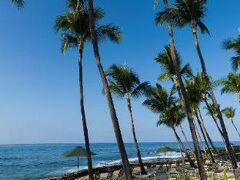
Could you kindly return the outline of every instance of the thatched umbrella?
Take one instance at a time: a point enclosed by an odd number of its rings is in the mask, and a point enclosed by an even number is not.
[[[73,149],[68,151],[63,154],[65,157],[77,157],[77,166],[79,169],[79,157],[87,157],[87,152],[83,147],[79,146],[78,146],[74,148]],[[91,155],[96,155],[95,153],[91,152]]]

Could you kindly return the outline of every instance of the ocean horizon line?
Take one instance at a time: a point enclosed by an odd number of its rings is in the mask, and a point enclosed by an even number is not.
[[[65,145],[84,145],[84,142],[78,142],[80,143],[74,142],[62,142],[60,143],[56,142],[50,143],[52,142],[48,142],[46,143],[0,143],[0,146],[11,145],[62,145],[60,144]],[[176,143],[176,141],[154,141],[150,142],[150,141],[148,142],[145,141],[141,142],[138,143],[142,144],[159,143]],[[91,142],[93,143],[89,143],[92,144],[118,144],[115,142]],[[124,142],[124,144],[134,144],[134,142]],[[221,143],[221,141],[219,140],[215,141],[212,142],[216,143]],[[240,141],[231,141],[231,143],[240,142]],[[189,141],[189,143],[193,143],[193,141]]]

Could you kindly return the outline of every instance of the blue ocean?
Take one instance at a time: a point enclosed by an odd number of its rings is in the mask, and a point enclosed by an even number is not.
[[[62,175],[69,172],[73,172],[77,170],[76,163],[77,165],[76,158],[64,158],[63,153],[79,145],[80,144],[32,144],[30,145],[0,145],[0,180],[26,180],[39,179],[47,177]],[[113,143],[97,143],[91,145],[91,150],[97,154],[93,158],[93,162],[94,166],[99,166],[105,164],[113,164],[119,162],[120,157],[119,156],[117,145]],[[163,145],[168,146],[172,148],[178,148],[177,143],[141,143],[140,145],[143,158],[145,160],[157,158],[180,158],[180,153],[164,154],[155,154],[156,149]],[[135,145],[130,143],[126,143],[126,148],[130,161],[136,160]],[[80,168],[86,168],[87,162],[85,158],[80,158]],[[216,143],[217,146],[221,146],[221,143]]]

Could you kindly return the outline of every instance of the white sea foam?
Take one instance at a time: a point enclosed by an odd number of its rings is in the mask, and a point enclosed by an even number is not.
[[[179,152],[167,152],[165,153],[159,153],[154,156],[152,156],[142,157],[143,162],[147,162],[155,160],[172,159],[177,159],[181,158],[181,153]],[[105,166],[121,164],[121,160],[115,160],[113,161],[103,161],[99,163],[96,165],[97,167],[101,166]],[[129,162],[133,163],[138,162],[138,158],[136,157],[134,158],[129,158]]]
[[[68,173],[73,173],[83,169],[87,169],[87,166],[80,166],[79,168],[75,167],[74,168],[72,167],[66,167],[59,169],[59,170],[48,173],[47,176],[51,176],[62,175]]]

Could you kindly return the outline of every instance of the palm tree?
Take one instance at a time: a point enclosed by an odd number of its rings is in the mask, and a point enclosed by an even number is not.
[[[108,105],[109,111],[111,118],[115,134],[119,150],[122,161],[123,166],[123,170],[125,174],[125,179],[127,180],[131,180],[133,179],[126,151],[124,143],[122,137],[118,119],[116,113],[112,97],[106,76],[103,67],[101,63],[101,59],[99,51],[97,34],[94,13],[94,9],[93,0],[87,0],[88,4],[89,19],[90,31],[93,49],[97,66],[100,74],[106,99]]]
[[[19,8],[22,8],[24,6],[25,2],[24,0],[9,0]]]
[[[178,79],[177,79],[174,67],[173,62],[171,55],[171,51],[169,46],[165,46],[163,51],[156,55],[158,56],[155,57],[155,61],[160,64],[161,70],[161,72],[158,77],[158,80],[162,81],[163,80],[167,81],[170,80],[171,80],[174,85],[174,88],[176,88],[178,92],[179,95],[181,95]],[[192,74],[191,68],[189,64],[182,65],[182,61],[178,52],[176,52],[176,60],[178,65],[180,69],[179,71],[180,75],[184,78],[186,77],[187,78],[193,75]],[[182,126],[183,125],[179,124],[180,127],[185,140],[190,148],[189,143],[189,142],[186,136]]]
[[[190,156],[187,151],[178,134],[177,135],[176,127],[184,120],[185,116],[183,109],[180,103],[173,97],[171,93],[169,94],[160,84],[156,84],[156,87],[153,87],[149,88],[149,92],[146,95],[146,99],[143,103],[144,106],[148,107],[152,112],[160,114],[159,115],[159,119],[157,123],[158,126],[162,124],[163,124],[172,129],[179,145],[180,149],[185,153],[187,158],[189,162],[192,167],[196,167]]]
[[[236,72],[232,72],[230,73],[229,73],[227,77],[219,80],[218,83],[218,84],[222,86],[221,92],[222,94],[225,93],[232,93],[236,94],[239,102],[240,102],[240,74],[234,73]]]
[[[188,99],[184,85],[179,70],[180,69],[177,63],[176,49],[175,46],[173,30],[172,24],[172,20],[170,19],[168,20],[166,20],[168,27],[168,32],[170,44],[171,57],[172,57],[174,67],[179,84],[180,92],[181,94],[179,95],[182,99],[183,104],[187,119],[189,124],[193,142],[195,150],[195,153],[199,171],[200,176],[202,180],[206,180],[207,178],[204,169],[203,159],[201,153],[199,143],[197,137],[196,130],[194,125],[193,118],[191,110],[190,103]],[[168,0],[163,0],[164,7],[165,11],[168,10]],[[156,19],[155,17],[156,24],[159,24],[159,14],[161,14],[161,12],[156,14]],[[164,22],[160,23],[161,24]]]
[[[189,94],[189,98],[191,102],[193,105],[193,110],[196,114],[196,118],[198,115],[198,117],[200,121],[198,121],[201,129],[203,130],[200,131],[204,131],[205,135],[214,151],[217,152],[217,150],[214,145],[212,140],[206,128],[201,112],[199,107],[200,105],[204,100],[204,99],[208,93],[209,89],[206,87],[205,82],[201,74],[197,73],[196,76],[194,76],[192,75],[190,79],[187,81],[186,82],[187,86],[187,90],[191,92],[187,93]],[[214,85],[215,87],[215,82],[212,82],[212,80],[210,81],[213,87]],[[210,77],[209,79],[211,79]]]
[[[220,108],[220,106],[218,103],[210,83],[211,85],[208,75],[205,63],[200,46],[198,37],[198,33],[197,29],[199,28],[200,29],[202,33],[206,33],[210,34],[208,29],[206,25],[204,24],[202,20],[205,15],[206,9],[207,0],[175,0],[175,2],[172,8],[166,8],[165,11],[158,13],[157,20],[158,24],[167,21],[171,21],[174,26],[183,27],[187,25],[189,25],[191,28],[197,53],[200,61],[202,70],[202,74],[206,82],[206,85],[209,86],[209,91],[210,97],[217,111],[217,115],[223,132],[225,141],[231,163],[233,168],[236,169],[237,167],[237,162],[235,154],[231,146],[228,135],[222,115]]]
[[[185,86],[187,91],[188,97],[190,101],[192,109],[193,114],[194,113],[201,131],[205,143],[212,161],[214,163],[215,161],[209,145],[208,142],[206,134],[207,134],[206,128],[204,128],[204,126],[199,116],[199,108],[200,104],[202,101],[206,90],[205,87],[204,82],[201,75],[199,74],[196,75],[189,80],[185,81]],[[213,148],[215,149],[214,145]],[[201,137],[200,134],[199,137]],[[210,141],[212,142],[211,139]]]
[[[55,24],[55,28],[57,32],[63,33],[62,38],[61,46],[61,50],[63,54],[70,48],[76,48],[79,54],[78,61],[79,78],[80,100],[80,108],[82,120],[85,143],[87,154],[89,175],[89,179],[93,179],[93,175],[91,154],[88,131],[87,122],[84,104],[84,99],[83,76],[83,55],[85,44],[91,39],[90,35],[88,11],[86,7],[86,3],[80,0],[67,0],[68,7],[68,11],[63,15],[57,17]],[[105,39],[107,38],[115,42],[119,42],[120,38],[121,38],[119,28],[110,24],[105,25],[97,26],[98,39]],[[100,9],[95,8],[94,12],[95,20],[98,21],[104,17],[104,12]]]
[[[133,137],[136,148],[137,155],[141,170],[141,174],[146,174],[146,172],[142,161],[141,156],[140,150],[136,135],[134,121],[132,109],[132,103],[131,105],[132,98],[137,98],[146,92],[149,87],[149,83],[145,82],[141,83],[138,77],[138,75],[126,66],[117,65],[113,65],[107,70],[106,74],[108,79],[110,89],[113,93],[122,98],[126,98],[127,106],[129,114]]]
[[[225,116],[229,119],[230,119],[230,120],[232,124],[239,136],[240,138],[240,133],[233,120],[234,120],[235,114],[236,109],[235,109],[232,107],[227,107],[222,110],[222,111]]]
[[[239,36],[235,39],[229,39],[225,41],[224,41],[223,45],[226,50],[234,50],[236,55],[237,56],[232,57],[231,59],[232,69],[235,71],[237,71],[239,67],[240,63],[240,35],[237,35]]]

